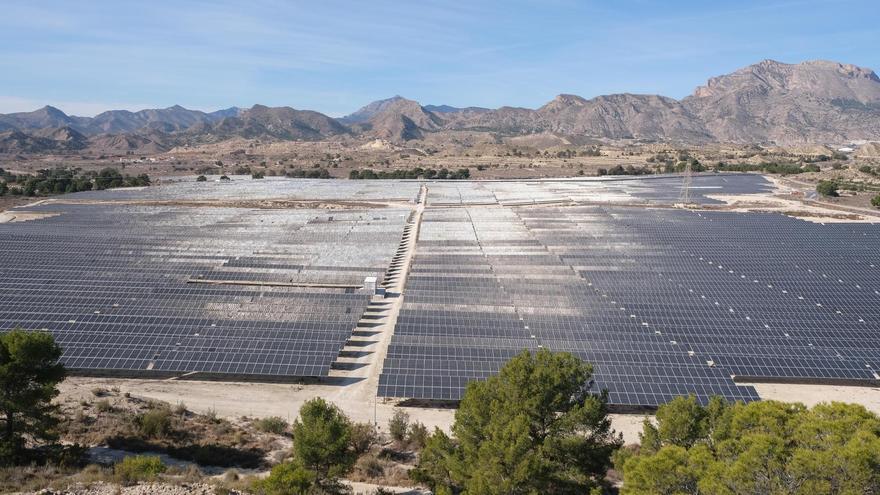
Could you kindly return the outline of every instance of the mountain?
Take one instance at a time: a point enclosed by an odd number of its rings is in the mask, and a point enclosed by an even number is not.
[[[423,132],[439,131],[446,123],[438,115],[425,109],[418,102],[397,96],[393,98],[369,105],[360,110],[360,118],[370,115],[367,121],[363,121],[359,129],[362,133],[375,138],[386,139],[393,141],[403,141],[423,138]]]
[[[69,150],[75,150],[87,148],[89,142],[88,138],[78,131],[68,126],[63,127],[39,129],[30,134],[35,137],[50,139],[59,143],[58,146],[62,147]]]
[[[536,135],[568,142],[603,139],[628,139],[690,143],[718,142],[791,145],[837,143],[880,140],[880,78],[868,68],[822,60],[790,64],[767,60],[712,79],[682,100],[648,94],[610,94],[589,99],[562,93],[538,109],[511,107],[492,109],[421,104],[400,96],[375,101],[338,120],[313,111],[255,105],[249,109],[230,108],[208,113],[176,106],[135,112],[112,110],[91,118],[70,116],[50,105],[35,111],[0,115],[0,126],[8,149],[38,149],[75,150],[88,137],[87,146],[110,150],[167,149],[177,144],[218,142],[230,138],[292,140],[320,140],[346,136],[370,140],[378,139],[397,142],[422,139],[431,134],[438,139],[456,139],[455,132],[492,133],[491,139]],[[104,135],[123,137],[97,139]]]
[[[86,130],[91,134],[109,133],[114,134],[132,132],[148,127],[166,132],[174,132],[187,129],[197,124],[216,121],[223,117],[214,117],[201,111],[191,110],[176,105],[165,109],[150,109],[133,112],[122,110],[114,110],[101,113],[90,120]]]
[[[12,154],[17,153],[62,153],[71,151],[82,150],[88,146],[87,138],[76,131],[69,128],[59,128],[57,129],[45,129],[33,134],[27,134],[18,130],[12,130],[0,132],[0,153]]]
[[[177,105],[164,109],[148,109],[135,112],[124,110],[110,110],[92,117],[69,116],[55,107],[47,106],[32,112],[23,112],[0,115],[0,130],[15,129],[23,131],[67,127],[88,136],[107,133],[114,134],[136,132],[145,129],[153,129],[168,133],[184,130],[197,124],[215,122],[227,117],[238,115],[241,110],[235,107],[210,113],[187,109]]]
[[[672,140],[694,142],[704,142],[712,139],[701,122],[680,103],[672,98],[654,95],[617,94],[598,97],[588,100],[572,95],[561,95],[537,110],[541,127],[545,130],[561,134],[595,136],[619,139]]]
[[[135,151],[141,153],[160,153],[166,151],[171,148],[162,137],[161,133],[153,133],[149,135],[144,135],[128,133],[126,134],[105,134],[93,137],[89,140],[89,147],[97,153],[108,154],[124,154],[130,151]]]
[[[480,107],[466,107],[462,108],[445,105],[425,105],[424,108],[428,111],[439,114],[471,113],[474,114],[487,112],[491,109]]]
[[[367,122],[375,116],[381,113],[398,102],[404,100],[404,98],[398,95],[389,98],[372,102],[365,106],[350,114],[338,119],[342,124],[354,124]]]
[[[880,134],[880,80],[873,71],[852,65],[820,60],[793,64],[787,64],[771,60],[765,60],[757,64],[740,69],[730,74],[709,79],[706,85],[697,88],[694,94],[684,99],[681,103],[697,116],[716,140],[736,142],[774,142],[784,144],[843,142],[866,139],[876,139]]]
[[[226,117],[214,123],[204,123],[193,126],[185,132],[184,136],[203,142],[214,142],[233,137],[254,138],[273,138],[285,140],[316,140],[349,133],[349,129],[332,118],[317,112],[306,110],[298,110],[288,107],[268,107],[255,104],[252,108],[240,111],[237,116]]]
[[[208,113],[209,117],[214,120],[220,120],[227,117],[236,117],[240,115],[243,109],[235,106],[223,109]]]
[[[0,129],[16,129],[24,131],[26,130],[65,127],[78,127],[89,118],[73,117],[67,115],[62,111],[54,107],[48,105],[31,112],[22,112],[0,115]]]

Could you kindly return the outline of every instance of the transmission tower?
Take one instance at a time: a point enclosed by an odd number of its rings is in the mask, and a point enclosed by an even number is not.
[[[686,160],[685,164],[685,168],[683,173],[681,190],[680,195],[680,199],[683,205],[683,206],[687,207],[690,202],[690,189],[692,181],[692,171],[691,164],[690,160]]]

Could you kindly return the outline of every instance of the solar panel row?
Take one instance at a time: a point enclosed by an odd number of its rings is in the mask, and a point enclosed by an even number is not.
[[[681,394],[694,394],[704,403],[712,394],[738,401],[758,398],[752,387],[736,385],[735,380],[834,381],[840,383],[877,383],[880,364],[880,249],[880,227],[861,224],[821,225],[778,215],[580,207],[532,207],[481,209],[434,209],[426,212],[404,303],[380,381],[380,396],[443,400],[460,398],[467,380],[488,376],[519,350],[542,347],[574,353],[595,365],[595,389],[609,389],[611,403],[621,406],[655,406]]]
[[[63,363],[74,370],[125,372],[135,374],[172,374],[192,372],[273,378],[326,375],[368,303],[370,295],[357,288],[367,275],[381,278],[400,237],[407,210],[358,211],[278,210],[67,204],[29,208],[58,216],[25,222],[0,224],[0,331],[16,327],[50,330],[64,350]],[[311,283],[351,285],[348,289],[293,286]],[[224,282],[218,285],[191,282],[195,280]]]

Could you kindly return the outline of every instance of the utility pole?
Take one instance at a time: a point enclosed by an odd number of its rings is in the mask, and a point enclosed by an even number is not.
[[[685,161],[685,168],[683,173],[681,190],[680,197],[683,207],[687,207],[690,202],[690,189],[692,181],[692,172],[691,163],[690,159]]]

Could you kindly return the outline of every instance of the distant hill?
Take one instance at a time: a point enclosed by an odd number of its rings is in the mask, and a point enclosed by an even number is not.
[[[581,142],[586,139],[629,139],[689,143],[726,142],[731,143],[797,145],[880,140],[880,79],[873,71],[852,65],[820,60],[791,64],[768,60],[713,78],[682,100],[657,95],[616,94],[587,98],[563,93],[538,109],[503,107],[496,109],[421,104],[400,96],[375,101],[342,118],[335,119],[314,111],[256,105],[249,109],[230,108],[208,113],[177,106],[133,112],[115,109],[90,118],[70,116],[50,105],[35,111],[0,115],[0,127],[5,150],[45,152],[90,148],[111,150],[164,150],[178,144],[217,142],[232,138],[252,138],[282,140],[316,140],[346,138],[400,142],[422,139],[434,132],[437,139],[455,131],[488,132],[495,137],[540,136],[558,136],[562,141]]]
[[[215,142],[233,137],[254,138],[272,138],[284,140],[315,140],[350,133],[349,129],[334,119],[317,112],[306,110],[298,110],[288,107],[268,107],[261,105],[255,105],[250,109],[242,110],[235,116],[226,117],[212,123],[203,123],[190,127],[182,137],[205,142]]]
[[[698,117],[716,140],[739,142],[774,142],[786,144],[813,143],[876,139],[880,134],[880,80],[873,71],[852,65],[826,61],[811,61],[798,64],[786,64],[770,60],[766,60],[726,75],[713,78],[681,102]]]

